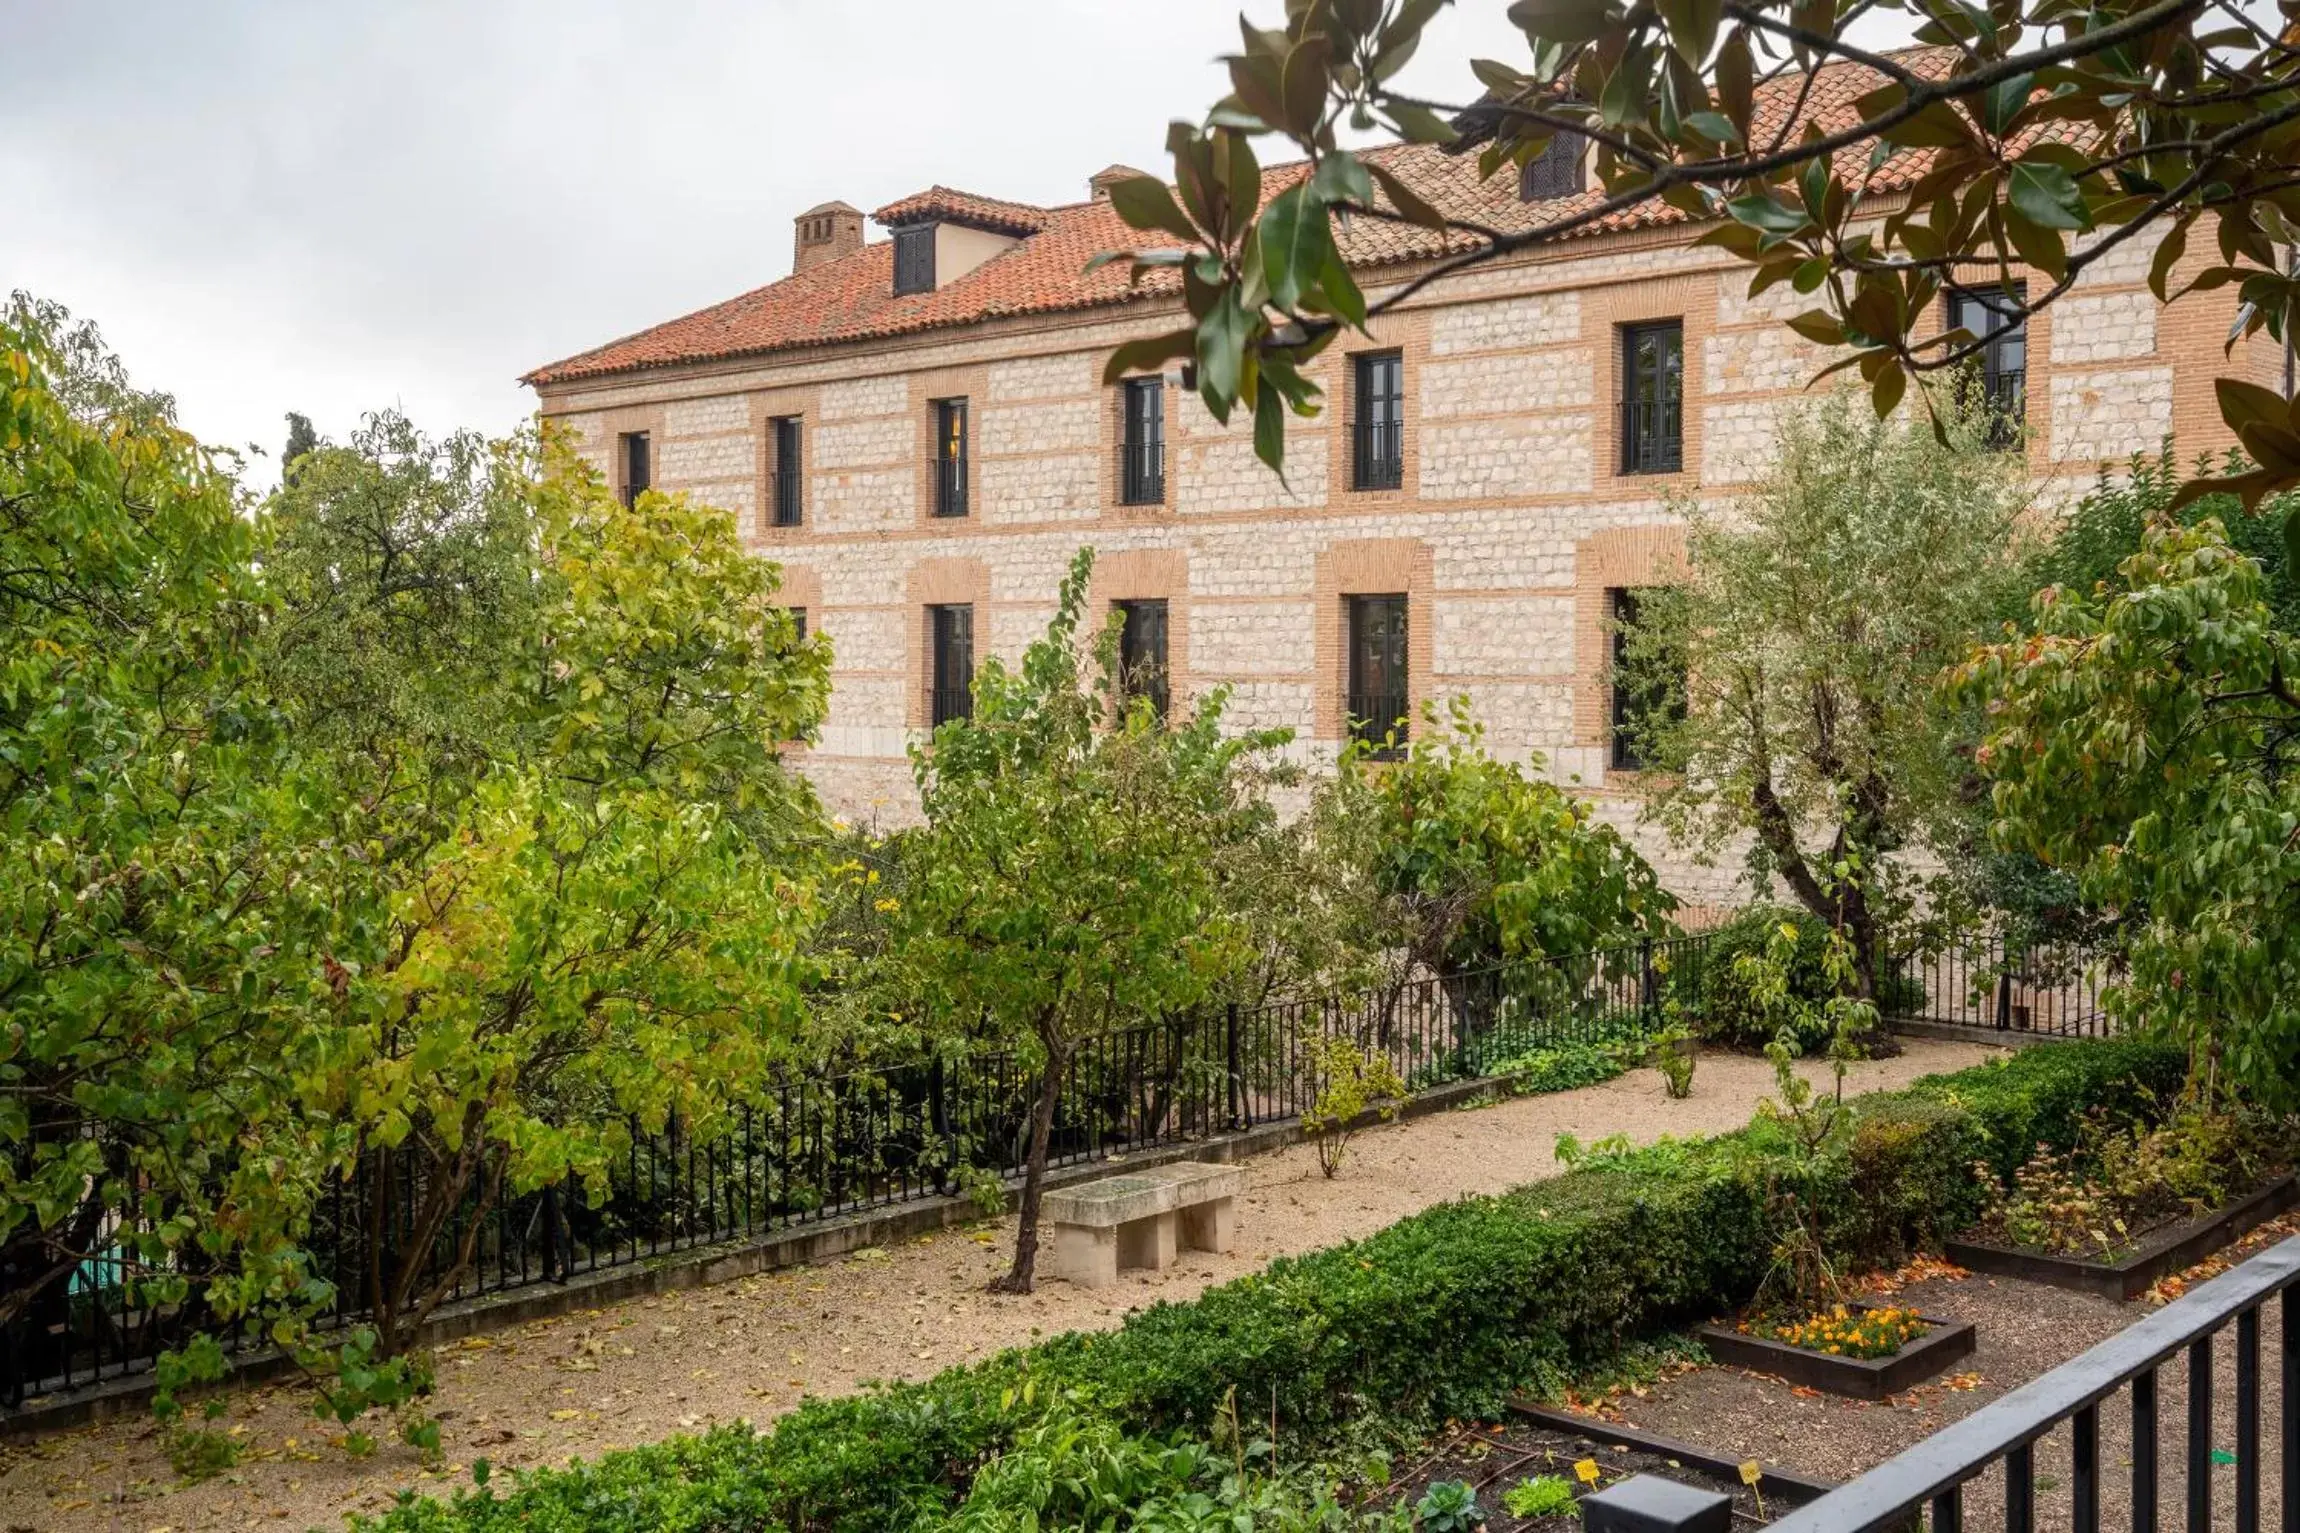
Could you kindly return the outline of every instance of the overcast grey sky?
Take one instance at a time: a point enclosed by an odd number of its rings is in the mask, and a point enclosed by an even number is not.
[[[440,0],[0,0],[0,179],[9,212],[0,228],[0,287],[29,289],[97,320],[140,382],[177,393],[187,426],[214,443],[278,446],[283,411],[301,409],[339,438],[367,410],[396,403],[428,428],[512,426],[532,404],[513,379],[526,368],[748,289],[788,272],[793,215],[831,197],[870,209],[935,181],[1028,201],[1077,200],[1089,175],[1114,160],[1158,170],[1165,121],[1199,114],[1224,88],[1213,58],[1236,39],[1237,0]],[[1468,54],[1512,47],[1500,0],[1474,0],[1441,21],[1426,50],[1424,85],[1458,87]],[[1282,18],[1280,0],[1252,0],[1258,22]]]

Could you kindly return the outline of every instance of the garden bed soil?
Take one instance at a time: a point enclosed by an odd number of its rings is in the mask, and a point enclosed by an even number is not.
[[[2163,1278],[2199,1262],[2300,1202],[2300,1179],[2287,1172],[2228,1205],[2198,1219],[2163,1225],[2145,1234],[2128,1254],[2112,1262],[1981,1241],[1953,1240],[1946,1243],[1946,1258],[1964,1268],[2124,1300],[2136,1299]]]
[[[1765,1525],[1831,1488],[1826,1484],[1767,1472],[1754,1489],[1743,1484],[1736,1466],[1680,1444],[1602,1423],[1523,1406],[1513,1408],[1516,1419],[1500,1426],[1465,1428],[1446,1439],[1381,1498],[1385,1504],[1411,1509],[1435,1481],[1465,1481],[1472,1486],[1485,1513],[1485,1533],[1581,1533],[1580,1498],[1634,1475],[1651,1475],[1732,1496],[1735,1529]],[[1573,1485],[1577,1509],[1530,1519],[1512,1516],[1504,1504],[1505,1493],[1521,1481],[1543,1475],[1561,1476]],[[1575,1464],[1594,1459],[1601,1472],[1597,1487],[1583,1485],[1575,1476]]]
[[[1857,1400],[1880,1401],[1934,1377],[1974,1351],[1975,1327],[1970,1323],[1920,1313],[1928,1329],[1888,1357],[1869,1358],[1834,1355],[1717,1324],[1700,1326],[1695,1334],[1717,1362],[1770,1374],[1790,1383]],[[1857,1304],[1848,1307],[1859,1312],[1872,1306]]]

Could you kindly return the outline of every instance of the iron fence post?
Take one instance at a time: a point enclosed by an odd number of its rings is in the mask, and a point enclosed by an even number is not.
[[[1653,959],[1653,940],[1649,932],[1640,939],[1640,1005],[1644,1026],[1650,1029],[1656,1019],[1658,1008],[1657,982]]]
[[[1239,1008],[1233,1000],[1226,1005],[1225,1073],[1227,1094],[1227,1118],[1229,1131],[1236,1132],[1245,1127],[1242,1112],[1242,1085],[1240,1071],[1240,1045]]]

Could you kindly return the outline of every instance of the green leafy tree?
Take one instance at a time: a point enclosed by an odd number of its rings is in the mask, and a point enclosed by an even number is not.
[[[369,1176],[367,1218],[401,1238],[371,1241],[365,1285],[386,1358],[397,1355],[467,1270],[487,1215],[503,1198],[575,1175],[600,1200],[612,1157],[673,1118],[700,1135],[799,1038],[804,935],[812,916],[812,795],[774,752],[817,722],[827,690],[827,646],[799,638],[770,565],[745,553],[729,516],[657,493],[622,507],[592,472],[546,448],[456,440],[432,452],[387,420],[349,450],[316,454],[285,500],[300,642],[281,670],[339,785],[337,837],[386,850],[359,891],[367,916],[333,959],[345,969],[346,1012],[303,1088],[311,1108],[355,1133],[341,1166]],[[437,639],[438,675],[402,677],[429,634]]]
[[[1612,827],[1594,819],[1587,802],[1518,765],[1489,755],[1466,699],[1456,698],[1443,718],[1431,706],[1402,760],[1380,761],[1369,744],[1345,753],[1336,789],[1368,831],[1360,844],[1414,968],[1447,978],[1511,960],[1586,953],[1648,933],[1676,906],[1648,863]]]
[[[2300,283],[2285,263],[2300,215],[2300,57],[2287,8],[2280,23],[2232,0],[2112,0],[2075,12],[2054,0],[1887,0],[1911,18],[1923,54],[1877,52],[1848,35],[1877,4],[1683,0],[1648,7],[1611,0],[1522,0],[1506,10],[1527,44],[1518,60],[1472,59],[1475,98],[1440,101],[1402,91],[1396,82],[1446,0],[1288,0],[1280,27],[1241,26],[1242,46],[1225,59],[1232,90],[1203,120],[1171,126],[1172,187],[1145,176],[1111,188],[1118,214],[1160,245],[1132,253],[1137,272],[1164,279],[1178,267],[1187,325],[1117,350],[1110,372],[1194,357],[1199,392],[1216,419],[1251,410],[1260,456],[1281,468],[1286,416],[1321,408],[1302,366],[1336,338],[1453,275],[1639,213],[1707,226],[1698,239],[1750,264],[1753,293],[1785,282],[1814,301],[1791,327],[1847,354],[1829,370],[1857,368],[1880,416],[1901,402],[1912,377],[1953,372],[1981,352],[1986,339],[1961,329],[1919,337],[1952,282],[2001,282],[2019,265],[2038,277],[2008,297],[2013,314],[2043,312],[2134,238],[2158,241],[2148,280],[2156,293],[2235,287],[2237,335],[2287,340],[2300,318]],[[1342,134],[1380,128],[1414,144],[1475,152],[1483,176],[1513,175],[1565,132],[1594,145],[1597,193],[1503,214],[1488,199],[1426,200],[1384,166],[1343,149]],[[2300,403],[2233,376],[2218,381],[2221,412],[2255,465],[2219,482],[2251,503],[2300,479]],[[1370,301],[1338,257],[1334,220],[1340,214],[1406,226],[1430,260]],[[1794,76],[1838,60],[1866,66],[1872,84],[1818,121]],[[1265,185],[1254,142],[1273,138],[1312,167]]]
[[[2031,495],[2016,456],[1989,450],[1984,419],[1951,414],[1946,444],[1912,422],[1879,422],[1843,393],[1782,422],[1776,462],[1755,492],[1728,505],[1687,502],[1689,569],[1684,583],[1646,592],[1624,646],[1623,679],[1640,692],[1682,687],[1683,709],[1646,709],[1632,722],[1641,758],[1662,767],[1646,812],[1683,841],[1713,856],[1746,838],[1751,876],[1785,886],[1797,903],[1851,939],[1864,988],[1873,972],[1879,923],[1908,892],[1902,852],[1954,853],[1975,837],[1954,711],[1942,705],[1936,679],[1984,634],[2020,575],[2018,530]]]
[[[2300,642],[2275,624],[2261,566],[2232,548],[2220,523],[2210,520],[2190,528],[2159,522],[2107,588],[2087,593],[2054,586],[2037,595],[2033,633],[1981,650],[1957,677],[1965,696],[1986,709],[1991,729],[1978,760],[1991,777],[1999,840],[2074,874],[2088,899],[2127,916],[2126,969],[2108,988],[2107,1001],[2131,1024],[2185,1041],[2200,1084],[2236,1083],[2279,1110],[2300,1100],[2300,862],[2300,785],[2288,759],[2300,732]]]
[[[1121,1023],[1173,1013],[1206,999],[1225,972],[1249,960],[1249,943],[1215,873],[1216,851],[1266,810],[1241,789],[1242,766],[1286,737],[1266,732],[1224,736],[1220,692],[1168,726],[1145,699],[1124,700],[1117,665],[1117,629],[1106,629],[1089,658],[1077,641],[1093,559],[1082,549],[1063,583],[1057,617],[1012,670],[993,657],[977,671],[971,716],[946,723],[912,755],[926,823],[907,851],[898,938],[913,986],[944,1037],[1008,1047],[1041,1082],[1032,1115],[1017,1250],[999,1288],[1025,1293],[1033,1286],[1040,1205],[1053,1125],[1066,1073],[1081,1040]]]
[[[333,1001],[313,959],[336,919],[329,893],[338,853],[311,832],[325,823],[251,674],[270,600],[254,570],[256,535],[229,472],[176,426],[166,397],[138,393],[94,329],[21,294],[0,315],[0,1274],[0,1327],[17,1319],[77,1269],[120,1274],[153,1301],[176,1300],[234,1250],[275,1262],[291,1247],[297,1207],[313,1183],[313,1129],[292,1112],[296,1073]]]
[[[310,418],[298,412],[290,411],[285,416],[287,431],[280,459],[283,482],[291,480],[299,470],[299,461],[322,444]]]

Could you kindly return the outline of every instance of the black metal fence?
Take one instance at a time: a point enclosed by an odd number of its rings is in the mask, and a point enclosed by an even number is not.
[[[1857,1479],[1773,1524],[1775,1533],[1874,1533],[1911,1527],[1920,1510],[1929,1509],[1932,1533],[1961,1533],[1968,1522],[2024,1533],[2043,1526],[2098,1533],[2106,1510],[2114,1524],[2154,1533],[2168,1490],[2192,1533],[2228,1526],[2242,1533],[2300,1528],[2300,1238],[2294,1237],[2197,1288],[2068,1363],[1993,1402]],[[2264,1443],[2263,1318],[2272,1303],[2275,1353],[2273,1439]],[[2162,1430],[2159,1398],[2169,1384],[2181,1393],[2185,1406],[2177,1440]],[[2219,1390],[2224,1357],[2233,1364],[2233,1398]],[[2264,1502],[2263,1467],[2276,1465],[2273,1500]]]
[[[486,1212],[469,1199],[424,1253],[426,1287],[445,1275],[467,1236],[475,1255],[448,1298],[457,1303],[960,1190],[986,1174],[1012,1183],[1024,1164],[1038,1077],[1012,1054],[989,1052],[797,1079],[761,1092],[706,1136],[678,1124],[652,1135],[634,1124],[605,1201],[594,1206],[573,1181],[505,1199]],[[1512,1056],[1565,1043],[1633,1040],[1663,1019],[1666,998],[1699,995],[1715,933],[1444,976],[1424,975],[1356,993],[1152,1020],[1086,1040],[1066,1062],[1050,1154],[1057,1167],[1202,1139],[1301,1116],[1322,1093],[1321,1041],[1338,1037],[1385,1057],[1413,1090],[1491,1074]],[[176,1305],[140,1301],[113,1244],[49,1290],[0,1337],[0,1407],[149,1370],[159,1354],[206,1329],[235,1350],[261,1348],[262,1337],[222,1325],[195,1298]],[[1878,987],[1890,1017],[1969,1024],[1985,1016],[2034,1031],[2100,1032],[2094,960],[2078,951],[2056,956],[1983,943],[1900,951]],[[369,1269],[409,1245],[425,1177],[412,1158],[373,1154],[327,1193],[305,1244],[336,1297],[323,1322],[349,1326],[369,1316]],[[101,1239],[117,1243],[124,1209]]]

